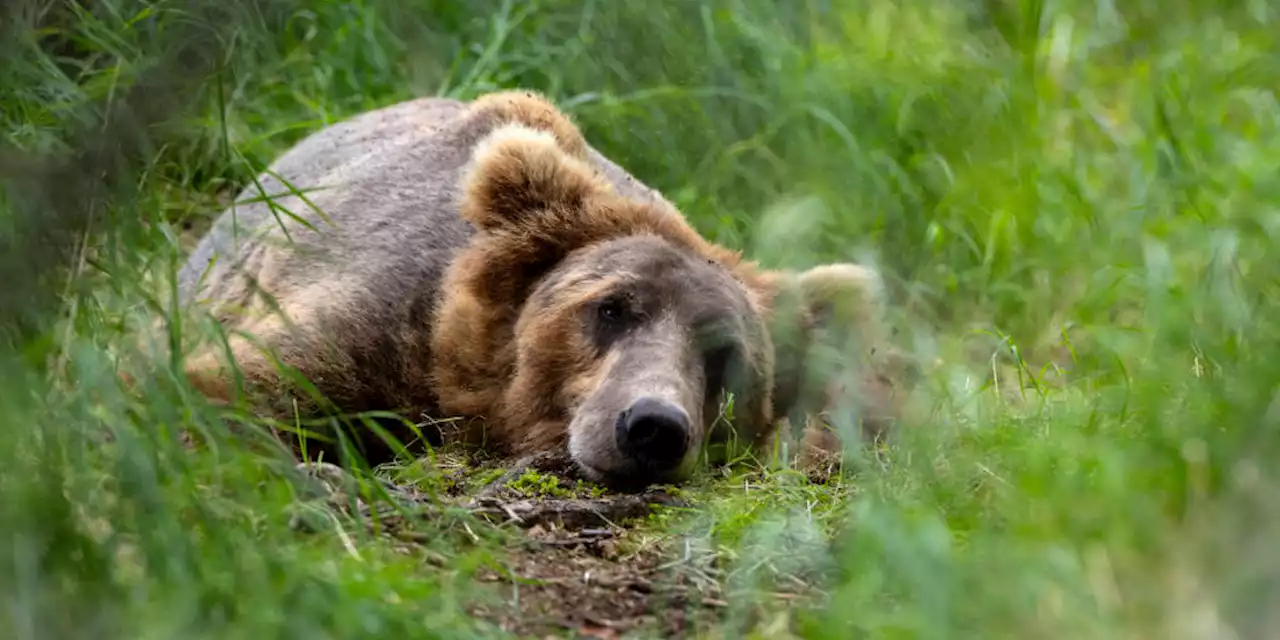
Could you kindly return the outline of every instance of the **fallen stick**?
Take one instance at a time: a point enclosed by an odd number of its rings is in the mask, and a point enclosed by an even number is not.
[[[567,529],[582,529],[616,525],[619,521],[646,516],[654,506],[684,506],[684,502],[664,492],[657,491],[640,494],[621,495],[609,498],[585,499],[528,499],[506,502],[492,498],[477,498],[468,507],[473,513],[502,524],[510,523],[525,528],[541,525],[553,525]]]

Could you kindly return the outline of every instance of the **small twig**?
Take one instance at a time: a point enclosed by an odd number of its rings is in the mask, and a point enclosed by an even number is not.
[[[513,502],[499,502],[491,498],[475,500],[469,507],[474,514],[491,519],[513,522],[527,528],[542,524],[555,524],[568,529],[581,529],[613,526],[616,521],[645,516],[656,505],[676,505],[684,503],[662,491],[644,494],[618,496],[612,499],[555,499],[521,500]]]
[[[504,503],[498,505],[509,517],[509,522],[523,523],[523,518],[522,518],[510,508],[510,506]]]
[[[470,524],[463,522],[463,527],[466,532],[473,542],[479,544],[480,540],[479,536],[476,535],[469,525]]]

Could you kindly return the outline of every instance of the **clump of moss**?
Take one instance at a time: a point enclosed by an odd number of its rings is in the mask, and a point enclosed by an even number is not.
[[[530,469],[509,483],[507,487],[525,497],[534,497],[545,496],[563,498],[573,497],[574,493],[571,489],[561,486],[559,477],[542,474]]]
[[[495,467],[477,473],[475,477],[471,479],[470,485],[473,487],[484,487],[489,485],[498,480],[507,470],[500,467]]]
[[[595,499],[604,497],[606,489],[599,485],[579,479],[576,484],[576,490],[579,496]]]

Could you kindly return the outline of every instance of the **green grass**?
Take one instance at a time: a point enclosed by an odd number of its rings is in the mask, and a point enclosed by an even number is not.
[[[453,514],[420,522],[424,543],[404,548],[333,519],[315,535],[291,530],[288,515],[307,499],[282,458],[248,447],[162,363],[141,378],[142,394],[124,393],[114,371],[142,366],[129,335],[172,296],[158,276],[180,264],[180,225],[198,230],[240,186],[302,135],[352,114],[416,95],[471,96],[516,85],[544,90],[574,115],[593,144],[673,199],[704,234],[776,266],[801,267],[835,259],[872,261],[886,272],[907,345],[925,362],[925,388],[897,443],[824,486],[778,468],[703,475],[686,489],[700,506],[653,516],[644,535],[681,542],[688,570],[721,577],[726,595],[724,636],[885,637],[1211,637],[1224,626],[1241,638],[1274,636],[1280,595],[1276,460],[1280,450],[1280,324],[1280,271],[1273,249],[1280,238],[1280,12],[1268,2],[1111,1],[709,0],[704,2],[500,1],[53,2],[18,3],[0,18],[0,172],[0,340],[0,627],[16,638],[462,637],[494,633],[462,607],[493,595],[470,576],[504,561],[505,534]],[[825,596],[804,608],[773,597],[798,579]],[[215,446],[195,454],[181,449],[178,428],[203,430]]]

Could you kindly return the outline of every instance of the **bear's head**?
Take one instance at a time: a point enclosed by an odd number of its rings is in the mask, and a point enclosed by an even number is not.
[[[514,123],[495,128],[476,148],[464,185],[460,211],[478,230],[470,246],[460,251],[447,274],[433,332],[434,382],[442,410],[454,415],[485,416],[489,443],[514,454],[564,448],[585,476],[618,487],[675,481],[685,476],[711,434],[723,437],[721,409],[726,393],[734,395],[732,431],[748,447],[772,435],[773,349],[765,318],[764,281],[754,282],[755,272],[732,252],[706,242],[673,209],[623,198],[582,157],[558,145],[551,134]]]

